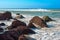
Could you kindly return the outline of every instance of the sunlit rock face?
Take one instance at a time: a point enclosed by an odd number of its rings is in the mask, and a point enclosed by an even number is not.
[[[0,13],[0,20],[7,20],[12,19],[11,12],[7,11],[4,13]]]
[[[42,27],[47,27],[47,25],[44,21],[44,20],[37,16],[33,17],[30,21],[30,24],[27,26],[29,27],[33,26],[34,24],[34,26],[40,28],[38,27],[44,28]],[[32,23],[32,24],[31,25],[31,23]]]

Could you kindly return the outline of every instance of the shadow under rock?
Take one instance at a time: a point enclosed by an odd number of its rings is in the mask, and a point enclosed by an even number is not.
[[[29,37],[28,36],[28,40],[36,40],[36,39]]]
[[[54,25],[48,25],[48,28],[50,28],[54,27]]]

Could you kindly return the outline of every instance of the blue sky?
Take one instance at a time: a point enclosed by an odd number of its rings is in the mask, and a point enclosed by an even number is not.
[[[60,0],[0,0],[0,8],[60,8]]]

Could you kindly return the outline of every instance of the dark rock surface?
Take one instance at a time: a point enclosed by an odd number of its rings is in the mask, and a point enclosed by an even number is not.
[[[35,32],[29,28],[25,26],[18,26],[19,27],[11,29],[9,30],[14,30],[15,31],[20,33],[18,34],[35,34]]]
[[[0,23],[0,26],[5,26],[5,23]]]
[[[4,31],[3,28],[0,28],[0,32],[3,32]]]
[[[7,11],[4,13],[0,13],[0,20],[7,20],[12,19],[11,12]]]
[[[13,28],[17,28],[19,26],[26,26],[26,23],[22,22],[18,20],[14,20],[16,21],[13,21],[10,27],[7,27],[12,29]]]
[[[21,18],[19,19],[25,18],[22,14],[21,16],[18,12],[18,14],[16,14],[16,18]]]

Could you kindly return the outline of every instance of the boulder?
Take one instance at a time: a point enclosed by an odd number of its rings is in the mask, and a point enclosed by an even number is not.
[[[28,27],[32,28],[31,27],[33,26],[39,28],[47,27],[47,25],[45,21],[39,17],[37,16],[36,16],[31,19],[29,25],[28,23]]]
[[[3,28],[0,28],[0,32],[3,32],[4,31]]]
[[[19,21],[20,20],[17,20],[13,21],[10,27],[7,28],[17,28],[19,26],[26,26],[26,23]]]
[[[20,13],[16,13],[16,15],[20,15]]]
[[[18,31],[12,31],[14,30],[10,31],[7,31],[2,34],[0,34],[0,40],[18,40],[18,38],[20,35]]]
[[[14,18],[19,19],[26,18],[22,15],[15,15],[17,16]]]
[[[11,30],[18,32],[16,31],[20,32],[25,31],[23,30],[29,29],[25,26],[19,26],[16,28],[14,28],[9,31],[13,31]]]
[[[43,20],[46,22],[53,21],[49,16],[43,16]]]
[[[18,40],[19,35],[20,35],[18,31],[11,30],[11,31],[4,32],[6,33],[4,34],[11,36],[14,40]]]
[[[32,30],[25,26],[19,26],[19,27],[11,29],[12,30],[7,31],[2,34],[0,34],[0,40],[29,40],[23,35],[28,34],[34,32]]]
[[[25,26],[19,26],[14,30],[20,31],[24,31],[29,28]]]
[[[5,26],[5,23],[0,23],[0,26]]]
[[[14,40],[10,35],[2,34],[0,34],[0,40]]]
[[[19,40],[28,40],[24,35],[20,35],[18,39]]]
[[[35,34],[35,32],[29,28],[25,26],[19,26],[16,28],[10,29],[17,32],[19,32],[19,34]]]
[[[0,20],[8,20],[12,18],[11,13],[12,12],[6,11],[5,13],[1,13],[0,16]]]
[[[27,35],[28,33],[28,35],[31,34],[35,34],[35,32],[34,31],[30,29],[27,29],[22,32],[22,33]]]
[[[32,28],[36,28],[35,25],[34,26],[31,22],[30,24],[29,22],[28,27]]]

